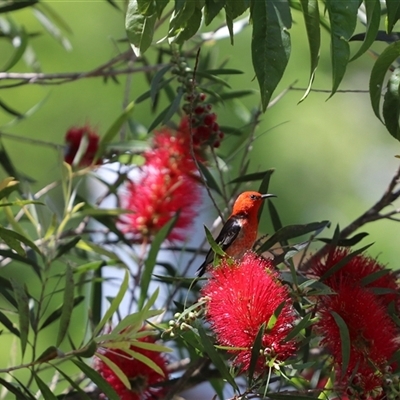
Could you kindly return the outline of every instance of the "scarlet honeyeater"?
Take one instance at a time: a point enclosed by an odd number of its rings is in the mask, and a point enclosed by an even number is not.
[[[263,194],[253,191],[246,191],[239,195],[234,204],[232,212],[215,241],[227,255],[236,259],[240,259],[246,251],[252,248],[257,238],[258,224],[258,211],[264,199],[277,196],[270,194]],[[206,256],[205,260],[197,270],[197,275],[202,276],[205,272],[208,265],[214,261],[214,253],[211,248]]]

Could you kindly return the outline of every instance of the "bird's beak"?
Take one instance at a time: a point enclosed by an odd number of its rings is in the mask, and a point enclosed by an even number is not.
[[[261,197],[263,199],[265,199],[273,197],[277,197],[276,195],[272,194],[262,194]]]

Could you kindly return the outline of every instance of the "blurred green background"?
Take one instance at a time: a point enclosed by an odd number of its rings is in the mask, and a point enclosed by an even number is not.
[[[297,104],[304,92],[291,90],[263,116],[252,151],[250,172],[276,168],[269,190],[279,196],[275,202],[284,224],[306,223],[325,219],[344,227],[366,210],[381,196],[399,164],[394,156],[400,152],[398,142],[389,135],[382,124],[373,116],[368,93],[338,93],[328,101],[329,93],[311,93],[305,101]],[[40,109],[30,117],[12,126],[3,126],[14,118],[0,110],[0,130],[9,134],[62,145],[65,133],[71,126],[91,123],[102,135],[121,112],[125,103],[136,98],[148,88],[142,74],[134,74],[127,93],[125,76],[118,76],[119,85],[109,79],[105,84],[102,78],[84,79],[61,85],[28,85],[0,90],[0,99],[13,108],[23,113],[44,99]],[[127,43],[117,42],[124,37],[124,13],[117,10],[105,1],[66,2],[53,1],[48,3],[70,26],[72,33],[62,32],[71,43],[72,49],[68,52],[42,28],[29,9],[13,12],[12,17],[28,31],[43,33],[30,41],[44,73],[87,71],[93,69],[127,49]],[[60,177],[62,151],[51,147],[3,138],[2,142],[14,163],[20,171],[36,179],[33,188],[37,190]],[[235,37],[235,46],[231,46],[228,39],[203,45],[202,53],[210,51],[219,62],[228,59],[227,67],[244,70],[244,74],[230,77],[229,82],[235,90],[257,88],[251,64],[250,43],[251,31],[249,27]],[[293,10],[294,24],[291,33],[293,50],[289,66],[275,95],[296,81],[295,87],[306,88],[309,74],[309,55],[302,16]],[[381,221],[366,227],[370,235],[362,244],[375,242],[369,253],[379,256],[379,260],[393,268],[398,268],[396,240],[400,226],[393,221]],[[351,64],[340,89],[367,89],[369,75],[374,59],[367,54]],[[330,90],[331,82],[328,34],[323,33],[321,60],[313,88]],[[239,115],[245,111],[238,101],[216,108],[221,124],[240,127],[244,124]],[[150,110],[149,102],[144,102],[136,107],[132,118],[148,127],[155,117]],[[220,150],[221,154],[230,154],[237,146],[237,138],[227,136]],[[1,62],[5,63],[13,51],[10,44],[0,39]],[[242,100],[249,110],[260,103],[257,94]],[[11,71],[24,73],[29,70],[21,60]],[[271,229],[266,221],[260,228],[265,232]],[[155,60],[155,52],[150,50],[148,56],[151,62]],[[161,30],[156,37],[161,38],[166,32]],[[352,43],[353,51],[360,43]],[[334,234],[332,228],[324,236]],[[7,175],[1,170],[1,177]]]

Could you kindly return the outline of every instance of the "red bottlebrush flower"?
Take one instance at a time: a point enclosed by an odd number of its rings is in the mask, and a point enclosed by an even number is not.
[[[148,350],[133,346],[131,346],[131,350],[141,354],[150,359],[163,371],[164,376],[160,374],[142,362],[133,358],[122,350],[118,349],[107,349],[103,350],[102,354],[118,366],[126,376],[131,384],[131,391],[124,384],[106,364],[100,359],[96,359],[96,368],[103,377],[114,389],[120,397],[121,400],[152,400],[165,398],[166,388],[156,385],[168,380],[167,363],[163,354],[155,351]],[[138,339],[141,342],[155,343],[154,338],[148,336]]]
[[[386,312],[383,304],[378,301],[376,296],[366,288],[355,286],[350,275],[348,280],[343,279],[340,284],[335,288],[336,294],[327,296],[321,296],[317,304],[320,319],[315,326],[316,332],[322,335],[321,345],[326,346],[334,360],[335,368],[339,385],[352,388],[361,394],[374,397],[374,393],[378,393],[383,383],[383,375],[390,359],[397,349],[395,339],[397,335],[395,326]],[[350,338],[350,355],[349,364],[345,376],[341,376],[342,361],[342,346],[339,328],[331,312],[337,313],[343,319],[347,326]],[[349,382],[350,376],[354,379]]]
[[[218,343],[224,346],[232,347],[231,353],[235,355],[234,364],[238,366],[244,371],[249,369],[253,345],[260,328],[263,324],[267,326],[271,317],[280,304],[284,302],[285,304],[274,325],[270,331],[266,329],[262,338],[261,346],[263,353],[259,358],[256,369],[259,374],[263,371],[266,360],[276,359],[282,361],[295,354],[296,346],[295,341],[285,341],[284,339],[291,330],[295,319],[294,309],[286,287],[282,285],[270,261],[260,257],[253,252],[249,251],[243,257],[241,261],[236,261],[232,264],[227,260],[222,260],[219,266],[209,271],[211,276],[207,283],[202,290],[202,295],[208,297],[206,317],[217,337]]]
[[[71,165],[72,165],[76,156],[78,152],[81,152],[80,160],[77,160],[79,166],[83,167],[91,165],[97,152],[99,144],[99,137],[89,126],[85,126],[79,128],[75,127],[68,130],[65,137],[65,141],[67,145],[66,151],[64,157],[64,161]],[[97,160],[97,164],[101,164],[101,160]]]
[[[200,187],[195,177],[196,166],[183,141],[179,138],[173,136],[170,130],[166,129],[156,134],[154,142],[155,147],[144,154],[146,162],[142,169],[142,174],[138,181],[127,183],[127,192],[122,199],[122,207],[134,212],[121,217],[122,231],[135,235],[151,238],[169,221],[179,212],[179,216],[175,225],[167,238],[172,241],[183,241],[187,236],[187,231],[190,227],[197,213],[197,206],[201,197]]]
[[[379,301],[386,307],[392,302],[398,307],[400,302],[400,296],[399,287],[393,274],[388,271],[383,276],[378,273],[384,273],[385,267],[372,258],[361,254],[351,258],[349,262],[325,280],[323,282],[334,290],[340,287],[343,280],[356,286],[362,286],[375,293]],[[349,254],[351,250],[336,248],[329,253],[325,260],[317,259],[310,271],[317,276],[321,277],[336,264]],[[373,274],[378,274],[376,279],[364,285],[360,281]],[[373,291],[375,288],[386,289],[387,293],[380,294]]]

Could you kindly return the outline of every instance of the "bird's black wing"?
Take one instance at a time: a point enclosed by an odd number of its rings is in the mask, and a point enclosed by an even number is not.
[[[241,225],[238,218],[234,217],[230,217],[226,222],[223,227],[221,231],[215,240],[215,241],[224,251],[231,245],[238,235],[241,229]],[[214,253],[212,249],[210,249],[207,254],[204,262],[201,264],[196,273],[196,275],[200,277],[205,273],[207,265],[213,262],[214,258]]]

